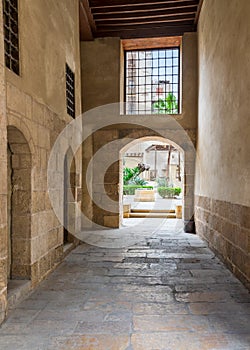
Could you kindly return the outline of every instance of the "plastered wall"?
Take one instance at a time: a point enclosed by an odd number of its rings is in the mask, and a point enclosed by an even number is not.
[[[121,53],[121,46],[119,38],[104,38],[97,39],[92,42],[81,42],[81,60],[82,82],[82,104],[84,112],[103,105],[118,102],[120,102],[121,92],[123,88],[122,74],[123,66],[123,56]],[[188,134],[195,146],[196,140],[197,114],[197,99],[198,101],[197,84],[198,75],[197,66],[197,38],[195,33],[184,35],[182,45],[182,113],[174,118]],[[145,129],[137,133],[135,126],[129,124],[129,118],[126,118],[127,126],[117,125],[109,126],[109,131],[100,131],[95,133],[88,145],[88,152],[84,158],[83,184],[83,192],[86,193],[86,202],[84,202],[84,210],[89,213],[92,211],[92,216],[95,222],[106,226],[117,227],[119,224],[119,215],[99,208],[97,205],[93,205],[91,199],[87,194],[87,187],[85,183],[90,181],[86,177],[86,165],[92,157],[93,153],[97,152],[99,146],[102,147],[111,140],[118,140],[131,135],[135,139],[140,137],[151,136],[153,133]],[[106,193],[113,199],[117,201],[116,209],[117,211],[119,195],[119,164],[114,164],[113,169],[109,167],[105,180]],[[187,205],[186,210],[186,216],[192,216],[193,208],[192,200],[194,171],[191,163],[186,178],[186,192],[190,192],[190,200],[186,201]],[[98,179],[95,180],[95,174],[93,174],[92,181],[92,190],[94,199],[102,196],[98,191]],[[129,116],[133,121],[137,119],[140,126],[140,116]],[[152,124],[152,116],[146,116],[145,118]],[[113,149],[113,153],[118,152],[117,156],[119,159],[119,149]],[[84,123],[83,127],[88,128],[92,127]],[[164,130],[164,121],[162,121],[161,126]],[[117,123],[119,123],[120,116],[118,114]],[[166,137],[170,136],[165,131]],[[105,111],[102,117],[105,118]],[[104,203],[101,204],[105,207]]]
[[[11,220],[14,233],[18,239],[12,248],[17,268],[12,277],[30,279],[32,288],[43,279],[62,259],[65,253],[63,231],[62,225],[55,216],[48,196],[47,179],[47,165],[51,150],[56,139],[61,131],[72,119],[67,113],[66,109],[65,74],[65,65],[66,61],[75,74],[76,108],[76,116],[81,113],[80,49],[79,32],[79,2],[75,0],[37,0],[33,1],[23,0],[19,2],[20,77],[6,68],[3,71],[3,37],[0,31],[0,47],[1,57],[0,61],[1,79],[0,98],[1,110],[1,138],[0,151],[4,167],[1,163],[1,172],[7,173],[7,164],[4,157],[7,149],[6,134],[12,155],[12,202],[12,208],[8,208],[8,213],[12,213],[12,218],[7,213],[7,208],[3,209],[3,224]],[[75,206],[81,205],[81,148],[75,156]],[[6,265],[0,271],[0,277],[6,292],[7,282],[7,272]],[[0,247],[4,255],[7,251],[7,242]],[[0,194],[7,190],[1,190],[1,184],[5,184],[6,176],[1,179]],[[6,312],[6,304],[2,301],[2,310]],[[7,121],[7,129],[4,123],[4,117]],[[1,241],[7,237],[1,234]],[[0,284],[0,303],[1,301],[1,282]],[[5,100],[7,103],[5,112],[4,105]],[[6,98],[3,97],[6,90]]]
[[[7,303],[7,275],[6,271],[7,261],[7,152],[6,141],[7,137],[6,120],[6,97],[5,74],[4,52],[3,37],[3,26],[2,7],[2,3],[0,0],[0,136],[1,134],[0,141],[0,204],[1,202],[0,211],[0,324],[5,316],[6,307]]]
[[[250,66],[249,62],[250,48],[250,24],[249,20],[250,4],[249,0],[205,0],[203,6],[200,17],[198,29],[199,75],[199,106],[197,156],[196,171],[196,220],[198,233],[204,236],[238,277],[245,281],[249,281],[250,273],[250,240],[250,164],[249,160],[250,148],[249,136],[250,128],[250,118],[249,114],[250,106],[249,94],[250,88]]]

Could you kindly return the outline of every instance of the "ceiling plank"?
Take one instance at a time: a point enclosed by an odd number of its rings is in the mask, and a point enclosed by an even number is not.
[[[174,3],[176,4],[179,2],[188,2],[189,0],[140,0],[111,0],[113,1],[107,0],[91,0],[89,1],[91,9],[92,8],[103,7],[125,6],[142,6],[150,4],[150,5],[154,5],[154,4],[158,6],[162,4]],[[197,6],[200,0],[196,0]]]
[[[184,9],[190,7],[195,7],[197,10],[198,2],[196,1],[193,0],[185,2],[183,1],[177,2],[164,4],[160,6],[154,3],[153,5],[144,5],[143,7],[134,5],[134,6],[127,5],[126,7],[116,6],[118,7],[112,7],[114,6],[109,7],[93,8],[91,10],[94,16],[104,14],[110,15],[120,14],[121,12],[126,13],[138,12],[159,11],[166,11],[172,9],[177,9],[175,10]]]
[[[163,21],[174,20],[180,20],[184,18],[195,19],[195,15],[196,13],[197,12],[193,11],[192,12],[188,12],[183,14],[182,13],[173,15],[164,15],[136,17],[126,17],[117,19],[117,18],[104,19],[100,19],[96,20],[96,25],[104,25],[111,24],[109,25],[116,24],[122,24],[125,22],[133,23],[137,22],[138,24],[141,23],[145,23],[145,21],[148,23],[155,23]]]
[[[151,26],[150,28],[142,28],[130,29],[118,31],[97,31],[95,35],[97,38],[100,37],[119,37],[122,39],[143,38],[147,38],[169,36],[181,36],[186,32],[192,32],[196,30],[196,28],[194,24],[188,24],[190,25],[169,26],[155,27]]]
[[[179,18],[177,19],[176,17],[169,19],[156,21],[132,22],[133,21],[122,23],[118,22],[116,23],[111,23],[113,24],[107,23],[108,24],[103,23],[97,26],[97,31],[104,30],[118,30],[125,29],[129,27],[133,28],[142,26],[146,28],[151,27],[165,26],[172,23],[176,25],[177,23],[181,25],[184,21],[184,24],[193,24],[194,22],[194,17],[183,16],[183,18]]]
[[[124,11],[109,13],[108,12],[104,13],[94,14],[94,18],[95,20],[102,19],[125,18],[140,17],[161,16],[174,14],[185,13],[196,13],[197,11],[197,6],[191,6],[186,8],[170,9],[165,9],[163,12],[161,9],[155,10],[151,10],[145,11],[147,10],[139,11],[132,11],[134,12],[128,11]]]

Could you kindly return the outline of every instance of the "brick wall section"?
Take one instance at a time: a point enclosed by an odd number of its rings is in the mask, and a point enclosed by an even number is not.
[[[1,205],[0,214],[0,324],[5,316],[7,301],[7,277],[6,273],[7,267],[7,199],[7,153],[6,140],[7,136],[6,125],[6,100],[5,77],[4,50],[3,29],[2,6],[2,1],[0,1],[0,78],[1,76],[0,83],[0,136],[1,134],[0,141],[0,201]]]
[[[196,196],[195,201],[195,220],[197,233],[205,239],[213,250],[217,253],[237,277],[250,289],[250,207],[213,199],[201,196]]]

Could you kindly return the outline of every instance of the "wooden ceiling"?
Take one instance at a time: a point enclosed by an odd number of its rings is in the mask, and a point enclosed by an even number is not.
[[[119,37],[123,39],[156,37],[167,36],[180,36],[187,32],[192,32],[196,31],[197,23],[203,0],[80,0],[80,24],[81,40],[90,40],[101,37]]]

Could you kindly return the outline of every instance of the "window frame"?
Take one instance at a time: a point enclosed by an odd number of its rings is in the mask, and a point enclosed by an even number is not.
[[[16,7],[13,7],[9,0],[3,0],[2,4],[3,28],[4,44],[4,48],[5,66],[16,75],[20,76],[20,51],[19,28],[19,0],[16,0]],[[16,16],[16,20],[11,17],[10,12],[10,8],[14,9]],[[12,48],[14,48],[15,53],[17,56],[17,58],[13,57],[11,54]],[[13,23],[14,21],[13,27],[17,26],[16,27],[16,31],[13,31],[10,24],[13,19]],[[15,37],[17,42],[15,45],[13,42],[13,40],[11,40],[11,36]],[[5,23],[5,17],[9,18],[8,19],[8,27]],[[6,9],[8,3],[9,9],[9,13],[6,12]],[[6,31],[8,31],[9,37],[7,40]],[[9,45],[9,52],[7,51],[6,46]],[[8,62],[9,59],[9,64]]]
[[[66,61],[65,68],[65,90],[66,102],[66,106],[67,114],[71,117],[75,119],[76,113],[76,106],[75,99],[76,101],[75,94],[75,73],[70,67],[68,63]],[[72,98],[69,97],[69,94],[73,95],[72,96]],[[72,84],[69,80],[69,77],[71,81],[72,79]],[[71,93],[70,89],[74,90]],[[72,106],[69,105],[72,104]]]
[[[174,37],[163,37],[151,38],[129,39],[125,39],[121,40],[121,66],[120,77],[120,100],[122,103],[120,109],[120,114],[126,116],[132,115],[137,116],[143,115],[143,113],[128,114],[126,110],[126,80],[127,76],[126,57],[126,51],[142,51],[176,49],[177,47],[179,52],[178,57],[178,92],[177,90],[178,98],[178,112],[170,115],[177,116],[182,113],[182,68],[182,36],[176,36]],[[169,113],[144,113],[144,115],[169,115]]]

